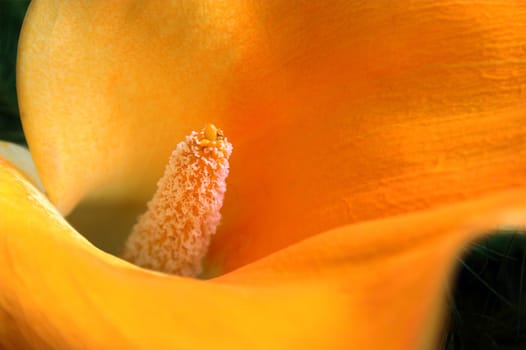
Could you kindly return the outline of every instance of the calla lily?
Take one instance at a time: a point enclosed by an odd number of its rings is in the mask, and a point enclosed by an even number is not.
[[[526,4],[516,1],[361,2],[357,1],[253,2],[184,1],[171,3],[43,0],[32,2],[20,38],[18,69],[18,91],[24,131],[46,192],[46,197],[17,169],[16,160],[0,160],[0,343],[5,348],[142,348],[381,349],[429,349],[437,346],[445,294],[459,255],[470,242],[494,228],[526,225],[526,89]],[[137,267],[93,246],[63,219],[81,200],[79,218],[99,208],[145,205],[171,151],[184,135],[210,121],[223,127],[235,146],[221,224],[211,246],[204,269],[212,278],[205,281],[162,274]],[[94,228],[111,238],[113,226]]]

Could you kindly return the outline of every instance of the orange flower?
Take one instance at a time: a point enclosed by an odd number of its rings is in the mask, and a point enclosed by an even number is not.
[[[41,1],[32,2],[21,36],[18,67],[20,109],[29,146],[51,203],[6,160],[0,164],[0,345],[9,348],[128,348],[397,349],[429,349],[436,343],[446,288],[457,258],[470,241],[492,228],[526,225],[526,88],[526,4],[519,1],[312,1],[284,1],[242,2],[194,1],[167,3],[124,1]],[[93,247],[62,219],[82,200],[77,216],[79,222],[99,208],[126,208],[146,202],[171,151],[184,135],[208,122],[222,126],[235,146],[221,224],[208,255],[204,270],[215,278],[200,281],[143,270]],[[112,236],[113,224],[95,230]]]

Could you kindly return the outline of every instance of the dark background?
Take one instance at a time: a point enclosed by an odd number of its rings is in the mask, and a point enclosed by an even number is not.
[[[29,1],[0,0],[0,139],[21,143],[25,143],[19,118],[15,86],[16,78],[15,74],[16,50],[20,27]]]
[[[525,273],[526,249],[526,232],[508,231],[489,234],[488,238],[474,244],[458,262],[458,275],[448,295],[449,319],[443,330],[443,343],[440,348],[449,350],[460,349],[474,350],[483,349],[526,349],[526,286],[523,285]],[[16,95],[16,80],[15,71],[17,42],[20,29],[29,1],[0,0],[0,139],[18,143],[26,144],[19,117]]]

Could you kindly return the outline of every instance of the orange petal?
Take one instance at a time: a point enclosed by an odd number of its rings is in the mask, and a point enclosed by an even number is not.
[[[151,193],[171,150],[186,132],[212,122],[226,129],[235,147],[224,210],[224,223],[212,245],[210,268],[232,269],[326,229],[358,221],[411,212],[511,188],[525,183],[526,129],[524,106],[526,77],[526,3],[519,1],[477,1],[449,0],[430,2],[296,1],[241,2],[191,1],[169,4],[95,1],[81,2],[43,0],[32,4],[21,35],[18,74],[20,106],[27,138],[51,200],[65,213],[87,194],[126,198],[133,195],[144,200]]]
[[[345,226],[322,233],[216,279],[222,282],[271,288],[277,285],[323,285],[334,294],[335,300],[344,297],[347,327],[347,349],[350,344],[359,349],[438,349],[439,332],[443,331],[446,292],[452,286],[451,282],[458,260],[470,243],[489,233],[490,229],[501,228],[525,229],[526,221],[526,188],[517,191],[503,192],[481,199],[398,217]]]
[[[387,349],[404,350],[433,348],[441,318],[442,298],[458,254],[468,241],[495,225],[526,225],[526,190],[499,194],[486,199],[427,212],[340,228],[321,234],[215,280],[199,281],[142,270],[96,249],[70,227],[51,204],[10,165],[0,159],[0,212],[9,214],[0,216],[0,347],[7,349],[76,348],[80,343],[85,349],[161,348],[224,349],[348,349],[350,344],[359,349]]]

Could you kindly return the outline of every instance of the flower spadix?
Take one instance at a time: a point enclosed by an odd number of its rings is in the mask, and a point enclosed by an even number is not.
[[[157,185],[157,191],[149,203],[147,211],[138,220],[126,244],[123,257],[139,266],[184,276],[195,276],[200,274],[202,270],[201,262],[206,254],[212,236],[215,232],[221,218],[220,210],[222,206],[229,169],[228,161],[233,147],[223,135],[222,131],[210,124],[199,132],[193,132],[180,142],[172,153],[163,175]]]

